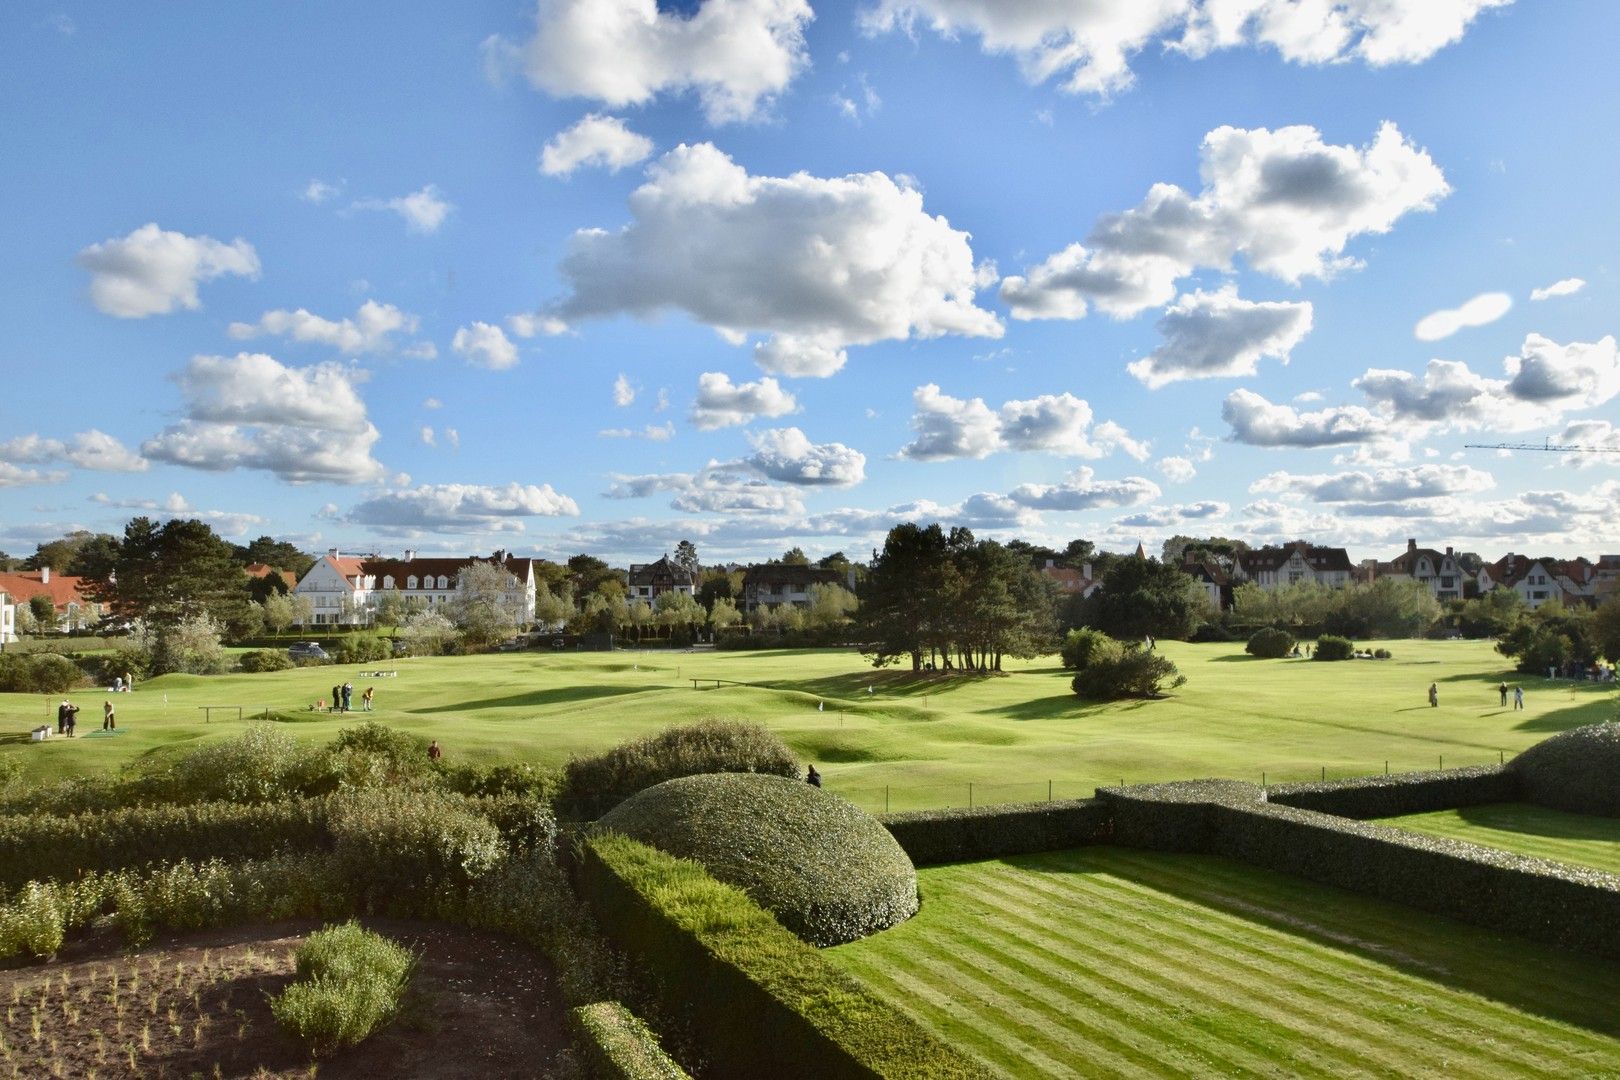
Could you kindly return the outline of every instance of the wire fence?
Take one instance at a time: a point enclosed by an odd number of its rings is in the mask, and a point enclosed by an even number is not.
[[[964,781],[937,784],[841,785],[829,779],[824,786],[871,813],[882,813],[980,807],[1091,798],[1098,787],[1159,783],[1190,779],[1184,769],[1177,775],[1154,773],[1074,779]],[[1294,764],[1274,765],[1242,773],[1228,773],[1220,778],[1251,781],[1265,787],[1281,783],[1317,782],[1494,765],[1505,763],[1505,750],[1492,753],[1470,751],[1458,754],[1439,754],[1425,763],[1407,756],[1378,762],[1306,765]]]

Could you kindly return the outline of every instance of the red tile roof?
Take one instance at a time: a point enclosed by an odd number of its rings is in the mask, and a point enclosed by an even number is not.
[[[48,583],[42,581],[42,571],[16,571],[12,572],[0,572],[0,590],[9,594],[15,603],[25,603],[37,595],[49,595],[57,609],[65,608],[69,603],[86,604],[93,602],[87,594],[83,579],[77,576],[62,575],[52,572]]]

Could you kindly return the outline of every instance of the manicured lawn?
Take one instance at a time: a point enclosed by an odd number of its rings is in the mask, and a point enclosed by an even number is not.
[[[1070,693],[1069,679],[1052,658],[1012,665],[1003,677],[916,676],[895,669],[873,670],[854,651],[535,653],[416,659],[255,675],[162,677],[116,699],[122,735],[83,739],[100,725],[102,691],[80,692],[80,739],[30,744],[27,729],[53,720],[57,698],[0,694],[0,754],[22,754],[29,778],[111,771],[189,743],[241,731],[234,712],[205,725],[200,705],[241,705],[248,715],[268,707],[301,721],[284,725],[299,736],[322,741],[356,719],[306,711],[338,681],[377,689],[375,720],[440,740],[450,760],[553,763],[676,723],[707,717],[749,718],[774,728],[839,791],[872,810],[898,809],[966,804],[984,802],[1046,798],[1083,796],[1099,785],[1220,775],[1272,781],[1381,773],[1387,760],[1395,771],[1494,762],[1560,730],[1610,716],[1615,692],[1610,688],[1523,678],[1527,709],[1517,713],[1498,707],[1495,689],[1508,665],[1487,643],[1399,641],[1391,661],[1252,660],[1236,645],[1162,645],[1190,680],[1175,696],[1161,701],[1087,704]],[[693,690],[692,677],[752,684]],[[1424,695],[1431,680],[1441,685],[1441,707],[1431,710]],[[360,673],[378,668],[398,671],[397,678],[366,679]]]
[[[1620,875],[1620,819],[1575,814],[1524,804],[1495,804],[1384,819],[1379,823],[1543,858],[1592,867]]]
[[[1620,972],[1616,966],[1211,857],[1098,848],[921,870],[922,911],[908,923],[826,952],[901,1008],[1006,1075],[1018,1077],[1159,1076],[1447,1077],[1610,1076],[1620,1073]]]

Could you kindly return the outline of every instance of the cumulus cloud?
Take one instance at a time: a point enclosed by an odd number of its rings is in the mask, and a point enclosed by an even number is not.
[[[814,444],[797,426],[751,434],[749,440],[756,451],[743,462],[765,478],[795,485],[849,487],[864,480],[865,455],[841,443]]]
[[[492,370],[504,370],[514,366],[519,362],[518,350],[499,326],[475,320],[470,326],[458,328],[452,340],[450,347],[470,364]]]
[[[659,94],[695,91],[711,124],[753,119],[809,63],[803,28],[814,16],[807,0],[705,0],[690,14],[673,10],[661,11],[655,0],[538,0],[535,35],[521,49],[522,65],[531,84],[556,97],[588,97],[615,107],[644,104]],[[505,49],[486,43],[486,58]]]
[[[109,239],[81,250],[76,258],[79,265],[91,273],[90,298],[98,310],[119,318],[137,318],[172,312],[177,307],[192,310],[199,309],[198,284],[229,274],[256,280],[260,273],[260,262],[252,245],[239,238],[227,244],[206,236],[189,236],[148,223],[121,238]]]
[[[1229,394],[1223,404],[1222,416],[1231,428],[1234,441],[1256,446],[1309,448],[1370,442],[1388,438],[1388,424],[1368,409],[1357,406],[1339,406],[1312,412],[1304,412],[1287,405],[1273,403],[1253,391],[1241,389]]]
[[[897,453],[902,458],[925,461],[986,457],[1001,450],[1049,453],[1064,456],[1099,458],[1120,449],[1141,460],[1147,456],[1147,448],[1112,421],[1092,426],[1093,414],[1088,402],[1066,393],[1006,402],[994,411],[980,398],[960,399],[944,394],[935,383],[916,388],[913,395],[915,411],[910,425],[917,436]]]
[[[1456,308],[1438,310],[1422,318],[1414,327],[1414,336],[1421,341],[1437,341],[1451,336],[1461,329],[1485,325],[1497,321],[1512,308],[1512,299],[1508,294],[1500,292],[1487,292],[1475,296]]]
[[[636,394],[635,388],[624,374],[620,373],[615,380],[612,394],[614,404],[619,407],[627,407],[634,401]]]
[[[1093,469],[1083,466],[1056,485],[1026,483],[1014,488],[1006,497],[1018,505],[1033,509],[1065,511],[1080,511],[1109,507],[1132,506],[1157,499],[1162,493],[1160,488],[1150,480],[1137,476],[1114,480],[1097,480]]]
[[[394,305],[368,300],[361,304],[354,317],[334,321],[313,314],[302,308],[292,311],[280,309],[265,312],[256,323],[232,322],[227,330],[231,337],[240,341],[266,335],[282,336],[298,342],[321,344],[349,353],[381,352],[393,347],[392,335],[399,333],[414,334],[419,326],[419,317],[403,312]]]
[[[754,176],[707,143],[670,150],[649,168],[648,180],[630,196],[631,223],[614,232],[589,228],[575,233],[559,268],[571,291],[549,314],[566,322],[624,314],[646,317],[677,309],[739,343],[751,331],[774,335],[756,350],[756,360],[769,372],[790,375],[830,375],[846,362],[845,345],[948,334],[999,337],[1004,328],[995,316],[972,302],[989,271],[975,266],[967,235],[924,211],[920,192],[879,172],[824,179],[801,173],[788,177]]]
[[[1531,301],[1543,301],[1551,298],[1572,295],[1583,289],[1587,283],[1583,279],[1576,277],[1562,279],[1547,286],[1533,289],[1530,297]]]
[[[546,176],[569,176],[580,167],[600,167],[615,172],[645,160],[655,148],[652,140],[634,132],[619,118],[592,113],[548,140],[542,149],[539,160],[539,171]]]
[[[978,38],[985,53],[1013,55],[1027,81],[1037,85],[1057,78],[1064,93],[1106,95],[1128,88],[1134,81],[1130,58],[1153,43],[1198,58],[1218,49],[1246,46],[1274,47],[1289,62],[1314,65],[1357,59],[1373,67],[1421,62],[1462,36],[1478,13],[1512,0],[1315,0],[1306,4],[1295,0],[1046,0],[1042,2],[1008,2],[1004,0],[877,0],[861,14],[862,29],[873,34],[900,28],[911,34],[920,22],[949,39],[968,33]]]
[[[311,179],[300,194],[301,198],[306,201],[317,204],[325,203],[340,193],[343,183],[333,184],[316,179]]]
[[[1594,343],[1573,343],[1562,345],[1533,332],[1524,339],[1519,356],[1505,358],[1505,367],[1509,378],[1508,392],[1523,401],[1553,405],[1571,409],[1594,407],[1605,403],[1620,392],[1620,358],[1613,335],[1607,336]]]
[[[598,433],[599,437],[618,438],[638,438],[659,442],[671,440],[675,434],[675,426],[672,421],[661,425],[645,425],[642,429],[622,428],[601,429]]]
[[[353,209],[390,211],[399,215],[405,222],[408,233],[429,234],[436,232],[454,207],[444,197],[436,185],[428,184],[417,191],[407,195],[387,199],[369,198],[358,200],[353,205]]]
[[[671,493],[670,508],[686,513],[798,514],[803,512],[803,498],[794,488],[781,486],[755,475],[740,463],[724,464],[713,462],[697,473],[677,473],[634,475],[616,475],[604,496],[611,499],[640,499],[663,493]]]
[[[1016,319],[1081,318],[1092,304],[1111,316],[1125,318],[1173,299],[1178,281],[1200,268],[1228,269],[1240,253],[1251,268],[1294,284],[1306,276],[1324,278],[1361,264],[1344,254],[1348,242],[1359,235],[1386,233],[1408,212],[1432,209],[1450,190],[1438,165],[1387,122],[1366,147],[1326,144],[1317,130],[1307,126],[1247,130],[1226,126],[1206,134],[1200,151],[1202,191],[1195,197],[1174,184],[1156,183],[1138,207],[1100,219],[1084,243],[1070,245],[1022,275],[1003,279],[1000,294]]]
[[[1287,364],[1292,350],[1312,329],[1313,309],[1309,302],[1249,302],[1238,297],[1235,286],[1228,285],[1213,293],[1199,291],[1183,296],[1169,308],[1156,324],[1165,342],[1147,356],[1128,364],[1127,371],[1153,389],[1187,379],[1254,375],[1261,359],[1272,358]]]
[[[88,501],[103,507],[131,510],[141,510],[162,520],[178,518],[200,520],[208,523],[222,536],[243,536],[250,529],[268,524],[268,518],[249,513],[213,510],[201,510],[194,507],[178,492],[174,492],[164,499],[114,498],[102,491],[89,496]]]
[[[1570,454],[1568,460],[1578,468],[1588,468],[1601,465],[1612,466],[1620,465],[1620,428],[1602,420],[1581,420],[1569,423],[1555,440],[1558,445],[1587,448],[1588,452],[1575,452]]]
[[[1155,464],[1158,469],[1170,483],[1187,483],[1196,477],[1197,471],[1195,464],[1190,458],[1182,456],[1166,456]]]
[[[370,422],[355,385],[364,374],[333,362],[304,368],[286,367],[268,355],[243,353],[233,357],[198,355],[175,377],[182,394],[186,418],[141,445],[145,458],[211,471],[228,471],[239,468],[264,469],[291,483],[315,482],[362,483],[381,479],[385,470],[370,454],[380,434]]]
[[[1193,503],[1153,508],[1117,519],[1115,525],[1129,529],[1142,528],[1168,528],[1190,522],[1196,522],[1223,517],[1231,510],[1229,504],[1218,501],[1201,501]]]
[[[373,527],[391,533],[432,532],[524,532],[523,518],[579,516],[576,501],[555,491],[551,485],[518,484],[488,485],[450,483],[425,485],[381,493],[359,503],[340,518],[347,523]]]
[[[558,336],[570,332],[567,323],[560,319],[536,313],[519,313],[507,317],[506,322],[508,327],[516,336],[526,339],[539,335]]]
[[[0,458],[0,489],[16,487],[61,483],[66,481],[70,475],[66,471],[54,470],[46,472],[38,469],[26,468]]]
[[[756,382],[733,384],[727,373],[705,372],[700,375],[698,394],[691,411],[691,420],[701,431],[746,424],[759,417],[775,418],[797,412],[799,407],[793,395],[783,389],[774,378],[765,377]]]
[[[115,438],[97,429],[91,429],[62,440],[31,434],[0,442],[0,460],[13,464],[38,464],[67,463],[82,469],[113,472],[138,472],[147,470],[150,464]],[[64,474],[51,473],[50,477],[57,478]]]
[[[1490,473],[1467,466],[1427,464],[1409,467],[1308,475],[1274,471],[1250,484],[1251,493],[1270,493],[1309,498],[1322,503],[1396,503],[1484,492],[1495,487],[1495,479]]]

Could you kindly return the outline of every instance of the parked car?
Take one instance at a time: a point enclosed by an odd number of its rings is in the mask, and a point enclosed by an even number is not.
[[[502,652],[512,652],[521,651],[527,648],[527,642],[522,638],[512,638],[497,645],[496,650]]]
[[[297,659],[308,659],[323,660],[328,659],[328,654],[317,642],[298,642],[290,646],[287,651],[290,658]]]
[[[554,650],[560,650],[564,649],[566,644],[563,638],[554,638],[550,647]]]

